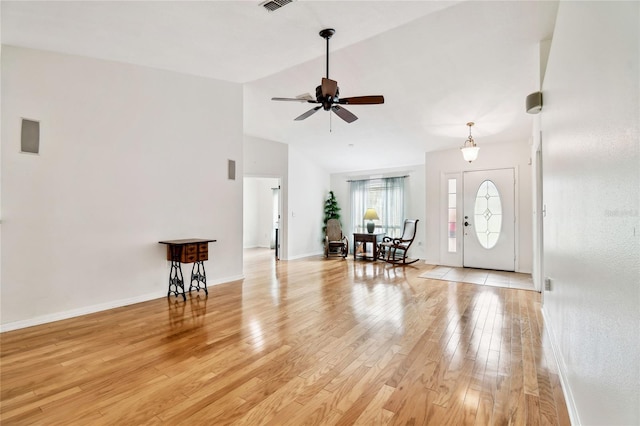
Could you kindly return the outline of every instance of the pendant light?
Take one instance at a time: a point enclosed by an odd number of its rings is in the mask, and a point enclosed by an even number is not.
[[[460,149],[462,153],[464,160],[470,163],[475,160],[476,160],[478,155],[479,149],[476,145],[471,134],[471,127],[475,124],[472,122],[468,122],[467,125],[469,128],[469,134],[468,138],[464,143],[464,144]]]

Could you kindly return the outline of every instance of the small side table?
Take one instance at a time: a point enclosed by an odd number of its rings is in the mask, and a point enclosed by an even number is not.
[[[367,259],[378,260],[378,243],[381,242],[386,233],[383,232],[381,233],[353,233],[354,243],[353,248],[354,256],[355,261],[358,257]],[[373,256],[368,256],[366,248],[367,243],[371,243],[373,246],[372,250]],[[357,254],[358,243],[362,243],[363,253],[361,254]]]
[[[213,239],[180,239],[176,240],[161,241],[158,243],[167,245],[167,258],[171,263],[171,267],[169,279],[169,287],[167,297],[174,293],[177,296],[182,295],[184,301],[186,298],[181,263],[194,263],[192,270],[189,291],[190,293],[194,288],[197,291],[203,289],[208,296],[208,291],[206,285],[206,274],[203,261],[208,260],[208,243],[217,241]]]

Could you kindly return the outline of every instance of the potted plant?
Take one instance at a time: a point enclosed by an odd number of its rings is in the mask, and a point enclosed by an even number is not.
[[[333,191],[329,191],[329,195],[325,201],[324,208],[324,216],[322,232],[324,240],[327,228],[327,222],[331,219],[335,219],[340,220],[340,211],[341,209],[338,204],[337,200]],[[328,254],[326,245],[325,247],[325,256]],[[333,248],[332,251],[333,252],[338,249]]]
[[[323,229],[322,231],[324,236],[326,229],[326,224],[329,219],[336,219],[340,220],[340,212],[341,208],[338,205],[337,199],[335,197],[333,191],[329,191],[329,195],[325,201],[324,208],[324,214]]]

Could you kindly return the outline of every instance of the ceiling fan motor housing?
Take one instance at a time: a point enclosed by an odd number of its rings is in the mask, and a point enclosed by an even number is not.
[[[329,111],[333,104],[337,104],[339,101],[339,90],[337,87],[335,96],[333,98],[331,95],[323,96],[322,90],[322,86],[320,85],[316,87],[316,99],[318,103],[321,103],[324,110]]]

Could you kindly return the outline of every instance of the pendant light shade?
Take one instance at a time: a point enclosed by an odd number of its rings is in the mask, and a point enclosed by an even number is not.
[[[468,122],[467,125],[469,128],[469,134],[468,138],[464,143],[464,145],[460,148],[463,156],[464,160],[470,163],[477,159],[478,153],[480,148],[476,146],[475,142],[471,134],[471,127],[475,124],[472,122]]]

